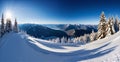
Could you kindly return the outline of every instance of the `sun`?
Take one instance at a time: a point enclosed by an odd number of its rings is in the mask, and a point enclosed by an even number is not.
[[[10,11],[6,11],[5,14],[5,18],[8,19],[12,19],[12,12]]]

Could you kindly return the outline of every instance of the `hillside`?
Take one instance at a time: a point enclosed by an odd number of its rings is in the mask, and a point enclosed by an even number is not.
[[[25,33],[16,33],[10,32],[12,33],[5,34],[3,38],[0,39],[0,62],[41,62],[39,61],[46,62],[77,62],[77,61],[84,62],[105,62],[119,62],[120,60],[120,41],[119,43],[120,37],[120,32],[117,33],[109,37],[103,38],[105,39],[98,40],[94,42],[89,43],[85,45],[73,44],[61,44],[57,43],[57,44],[47,41],[40,39],[33,38],[29,36],[24,34]]]

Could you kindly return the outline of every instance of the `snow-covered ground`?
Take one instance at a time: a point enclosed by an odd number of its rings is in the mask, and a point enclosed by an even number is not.
[[[22,33],[14,33],[10,32],[12,33],[5,34],[3,38],[0,39],[0,62],[120,62],[120,32],[117,33],[111,36],[107,37],[103,39],[92,42],[85,45],[73,44],[61,44],[57,43],[55,44],[51,42],[40,39],[37,39],[29,36]]]

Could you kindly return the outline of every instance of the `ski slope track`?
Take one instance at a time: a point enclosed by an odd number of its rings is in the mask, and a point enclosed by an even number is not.
[[[62,43],[63,44],[57,43],[52,43],[52,42],[40,39],[34,38],[23,33],[15,33],[11,32],[6,34],[1,38],[0,39],[0,62],[97,62],[120,62],[120,32],[118,32],[115,34],[111,36],[107,37],[103,39],[92,42],[85,45],[76,44]]]

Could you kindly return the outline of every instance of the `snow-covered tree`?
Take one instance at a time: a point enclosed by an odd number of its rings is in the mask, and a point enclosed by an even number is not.
[[[56,43],[60,43],[60,38],[56,38],[55,41]]]
[[[90,42],[90,35],[88,34],[84,34],[83,39],[84,43],[86,43]]]
[[[7,21],[6,24],[6,32],[8,32],[12,31],[12,24],[10,19],[5,20]]]
[[[64,43],[64,37],[61,38],[61,43]]]
[[[77,37],[77,42],[76,40],[77,43],[81,42],[80,39],[80,37]]]
[[[61,43],[67,43],[67,38],[63,37],[61,39]]]
[[[14,27],[13,28],[14,32],[18,32],[18,27],[17,20],[15,18]]]
[[[0,27],[1,32],[0,30],[1,36],[3,36],[5,32],[5,28],[4,19],[4,15],[2,13],[1,25],[1,29]]]
[[[72,38],[68,38],[68,43],[72,43],[74,42],[70,39]]]
[[[95,41],[96,39],[96,34],[93,29],[92,32],[90,35],[90,41]]]
[[[98,26],[98,27],[97,39],[100,39],[105,37],[106,35],[106,27],[107,29],[106,19],[104,13],[103,11],[100,17],[100,22]]]
[[[0,28],[0,37],[2,37],[1,30]]]
[[[119,25],[119,32],[120,30],[120,21],[118,25]]]
[[[53,42],[55,42],[55,39],[50,40]]]
[[[81,41],[83,41],[83,36],[80,36],[79,39]]]
[[[73,43],[76,43],[77,42],[77,38],[73,38]]]
[[[106,27],[107,31],[107,36],[111,35],[115,33],[113,20],[113,16],[112,18],[109,18],[107,25],[107,29]]]
[[[119,22],[118,18],[115,18],[114,26],[115,32],[118,32],[119,30]]]
[[[90,34],[87,34],[87,43],[90,42]]]
[[[15,20],[14,28],[12,25],[11,19],[8,19],[4,20],[4,15],[2,14],[1,22],[0,29],[0,37],[1,37],[7,32],[13,31],[18,32],[18,27],[16,19]],[[6,20],[6,25],[5,23]]]

